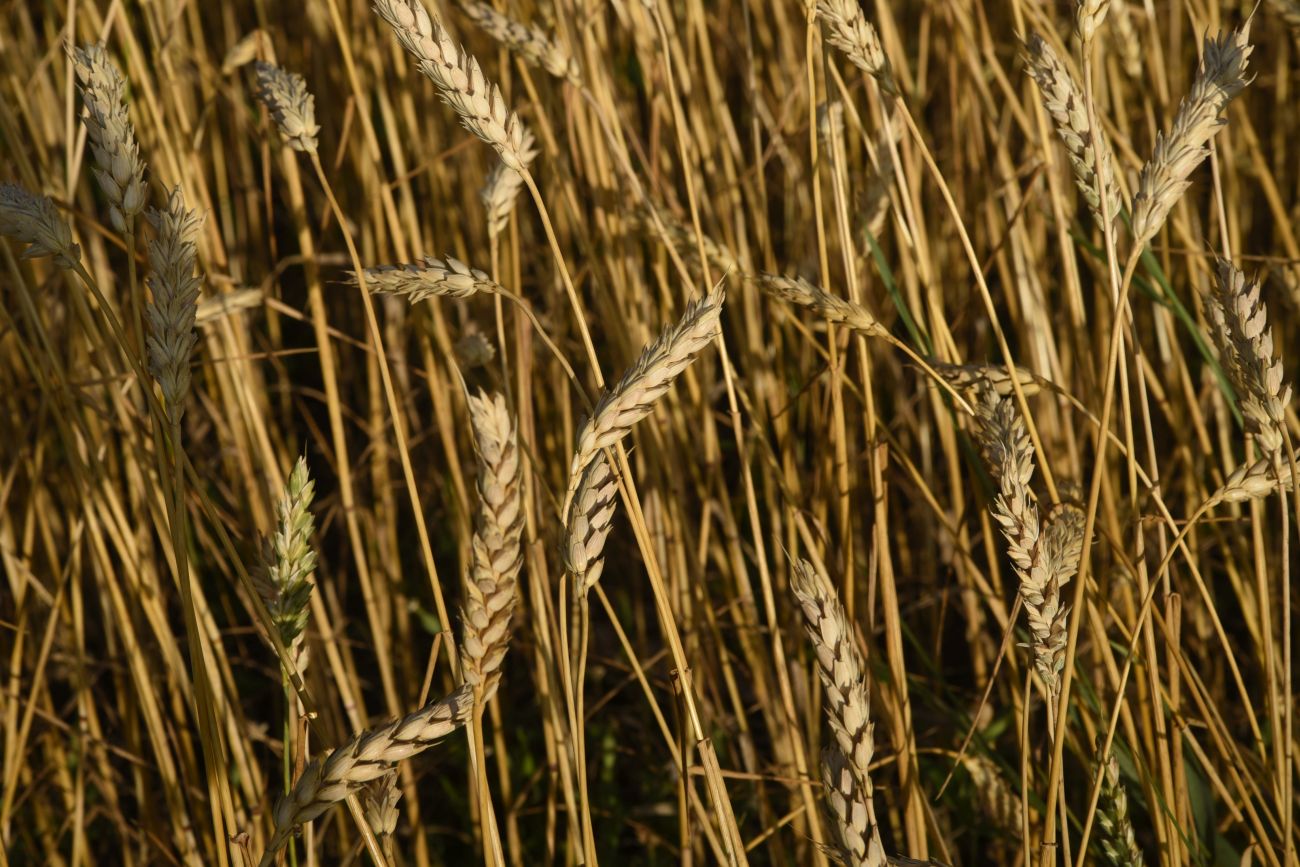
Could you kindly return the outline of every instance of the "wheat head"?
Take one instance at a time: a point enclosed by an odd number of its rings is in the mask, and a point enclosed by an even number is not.
[[[168,417],[175,423],[182,417],[191,379],[190,365],[197,339],[195,328],[198,296],[202,281],[196,273],[197,252],[196,239],[200,222],[195,212],[187,209],[179,187],[169,193],[167,207],[162,210],[151,210],[147,217],[156,235],[148,246],[149,273],[148,284],[153,297],[146,311],[149,333],[146,339],[150,371],[160,384]]]
[[[503,294],[505,290],[484,272],[449,256],[444,260],[426,256],[415,262],[381,266],[364,270],[365,283],[372,293],[404,296],[412,304],[434,297],[464,298],[478,293]],[[354,273],[351,277],[355,283],[357,279]]]
[[[263,61],[258,61],[253,65],[259,87],[258,96],[267,108],[287,144],[294,150],[313,154],[317,152],[319,128],[315,121],[314,99],[301,75],[284,70],[273,64]]]
[[[897,96],[898,91],[892,75],[892,71],[875,27],[867,20],[857,0],[818,0],[817,13],[826,25],[827,41],[842,52],[855,65],[876,79],[884,91]]]
[[[129,119],[125,103],[126,83],[102,45],[94,44],[72,50],[72,55],[82,98],[87,110],[85,121],[96,166],[95,176],[110,205],[110,221],[117,231],[125,234],[132,220],[143,210],[145,205],[144,166],[140,159],[134,129]]]
[[[603,571],[603,549],[610,530],[618,498],[618,486],[604,453],[598,453],[583,472],[566,516],[563,555],[565,564],[573,579],[577,596],[585,595],[598,581]]]
[[[0,184],[0,234],[27,244],[21,255],[27,259],[53,255],[58,265],[66,269],[74,268],[80,262],[80,247],[72,241],[71,229],[49,197],[33,194],[21,186],[13,184]]]
[[[462,0],[461,7],[464,13],[492,38],[518,54],[531,64],[544,70],[554,77],[567,80],[576,85],[582,85],[581,72],[577,62],[566,49],[539,28],[518,22],[504,15],[486,3],[475,0]]]

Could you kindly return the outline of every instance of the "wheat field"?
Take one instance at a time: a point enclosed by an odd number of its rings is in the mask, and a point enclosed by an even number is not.
[[[1300,867],[1292,582],[1300,531],[1300,421],[1292,401],[1300,295],[1300,11],[1298,0],[673,0],[14,0],[0,5],[0,727],[0,865],[814,865]]]

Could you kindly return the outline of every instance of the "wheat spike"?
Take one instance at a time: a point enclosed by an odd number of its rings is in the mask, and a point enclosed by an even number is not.
[[[1248,83],[1246,68],[1253,48],[1248,41],[1250,25],[1217,38],[1206,38],[1202,56],[1192,88],[1181,103],[1169,134],[1158,134],[1152,156],[1143,168],[1131,208],[1133,233],[1138,246],[1144,245],[1161,229],[1169,212],[1190,185],[1189,176],[1209,154],[1208,143],[1226,122],[1222,115],[1227,105]]]
[[[494,148],[508,167],[518,172],[527,172],[527,161],[524,157],[524,125],[513,111],[507,108],[499,89],[485,78],[477,60],[456,43],[439,23],[433,21],[419,0],[375,0],[374,9],[393,29],[399,40],[416,59],[420,70],[433,81],[444,101],[456,111],[466,129]]]
[[[1119,218],[1122,199],[1114,176],[1112,151],[1102,130],[1092,130],[1083,94],[1052,47],[1036,34],[1031,34],[1025,45],[1025,61],[1029,73],[1039,89],[1044,107],[1052,118],[1058,134],[1066,147],[1077,185],[1097,223],[1102,224],[1102,196],[1104,192],[1111,222]],[[1100,166],[1097,159],[1098,149],[1101,155]]]
[[[314,587],[311,578],[317,564],[317,555],[311,543],[315,520],[310,509],[315,491],[304,456],[299,457],[291,473],[282,497],[276,507],[276,526],[274,534],[263,540],[261,568],[255,577],[256,586],[264,601],[282,642],[289,651],[300,674],[306,665],[304,634],[309,615],[309,600]]]
[[[941,362],[935,359],[928,359],[927,362],[937,374],[966,397],[978,399],[987,388],[991,388],[1001,397],[1008,397],[1014,393],[1012,379],[1005,366],[978,364],[959,365]],[[1026,368],[1016,365],[1015,375],[1024,396],[1033,396],[1042,389],[1038,377]]]
[[[72,55],[82,98],[87,110],[85,121],[96,166],[95,176],[110,205],[110,220],[115,230],[125,235],[131,227],[131,222],[145,206],[144,165],[141,161],[134,130],[127,113],[125,102],[126,83],[102,45],[95,44],[73,49]]]
[[[168,414],[172,422],[179,422],[190,386],[190,365],[197,339],[195,328],[198,296],[202,281],[195,273],[197,256],[195,239],[201,224],[195,212],[187,210],[178,186],[170,193],[166,209],[149,211],[148,219],[157,237],[148,244],[150,271],[148,282],[152,297],[146,313],[149,330],[147,342],[150,371],[159,382]]]
[[[71,269],[80,262],[80,248],[73,242],[70,228],[49,197],[35,195],[17,184],[0,184],[0,235],[13,238],[28,245],[22,252],[22,258],[53,256],[60,267]]]
[[[719,320],[725,292],[719,283],[706,295],[689,305],[678,322],[663,331],[657,339],[646,347],[638,358],[615,385],[605,391],[578,435],[576,449],[571,462],[565,506],[572,501],[583,472],[599,452],[618,443],[635,424],[650,413],[654,405],[692,361],[719,333]]]
[[[292,789],[276,804],[274,833],[260,862],[260,867],[269,867],[274,863],[275,855],[298,826],[313,819],[369,782],[387,773],[396,763],[428,749],[463,725],[469,719],[472,708],[472,689],[467,683],[450,694],[397,721],[358,735],[342,747],[315,759],[306,767]]]
[[[380,842],[386,859],[389,863],[393,863],[393,847],[392,838],[395,831],[399,814],[398,803],[403,793],[397,786],[397,771],[391,771],[366,784],[362,790],[360,799],[363,813],[369,826]]]
[[[1111,0],[1079,0],[1076,10],[1076,30],[1085,47],[1091,42],[1106,17],[1111,4]]]
[[[868,336],[880,336],[888,332],[865,307],[854,302],[831,295],[802,277],[788,277],[765,273],[761,273],[752,277],[765,292],[786,301],[813,309],[829,322],[844,325],[852,330]]]
[[[603,571],[603,549],[610,530],[618,498],[617,482],[603,453],[598,453],[583,472],[566,517],[563,555],[566,567],[572,575],[578,596],[585,595],[598,581]]]
[[[315,108],[314,99],[301,75],[284,70],[273,64],[263,61],[257,61],[254,66],[259,88],[258,97],[264,103],[287,143],[294,150],[313,154],[317,152],[319,128],[315,121]]]
[[[520,461],[515,428],[501,394],[470,396],[470,416],[479,455],[478,483],[479,505],[478,525],[472,541],[472,567],[467,581],[463,617],[462,663],[466,682],[481,691],[484,702],[494,694],[500,678],[500,669],[508,647],[511,622],[517,601],[517,580],[522,563],[521,538],[523,522],[523,509],[519,475]]]
[[[1102,848],[1113,867],[1143,867],[1144,859],[1138,846],[1128,812],[1127,794],[1120,777],[1118,764],[1113,751],[1100,755],[1098,772],[1102,774],[1102,782],[1097,820],[1101,833]],[[1103,739],[1099,736],[1099,748]]]
[[[892,75],[892,71],[875,27],[867,21],[857,0],[817,0],[817,15],[825,22],[828,42],[843,52],[852,63],[876,79],[884,91],[897,96],[898,91]]]
[[[476,0],[465,0],[460,4],[464,13],[492,38],[523,57],[529,63],[544,70],[554,77],[567,80],[576,85],[582,85],[581,72],[577,62],[566,49],[539,28],[514,21],[487,4]]]
[[[500,235],[506,228],[520,191],[524,185],[523,176],[504,162],[499,160],[489,173],[480,194],[486,213],[489,237]],[[527,170],[539,153],[532,132],[525,130],[521,140],[519,157]]]
[[[437,296],[441,297],[462,298],[482,292],[492,294],[503,294],[505,290],[484,272],[449,256],[444,260],[426,256],[416,262],[367,268],[364,272],[366,284],[370,291],[377,294],[402,295],[412,304]],[[351,280],[357,281],[354,273]]]
[[[647,202],[632,213],[632,220],[644,234],[658,238],[655,222],[656,216],[669,244],[687,261],[699,266],[699,247],[695,231],[668,210]],[[738,260],[731,251],[705,233],[703,239],[704,253],[712,267],[724,272],[736,269],[740,266]]]
[[[1111,49],[1119,56],[1126,75],[1136,80],[1141,77],[1143,69],[1143,53],[1142,42],[1138,27],[1133,19],[1134,13],[1127,0],[1111,0],[1114,13],[1112,18],[1113,26],[1108,35]]]
[[[1271,457],[1265,457],[1255,461],[1242,464],[1228,476],[1223,486],[1212,495],[1206,503],[1206,507],[1222,503],[1244,502],[1265,498],[1281,488],[1292,485],[1291,472],[1287,462],[1282,462],[1279,473]]]
[[[1259,282],[1248,279],[1227,260],[1219,260],[1217,281],[1208,308],[1224,369],[1238,393],[1241,410],[1249,428],[1257,435],[1264,450],[1271,454],[1282,449],[1286,407],[1291,399],[1291,387],[1285,384],[1281,358],[1274,358],[1272,332],[1267,322],[1267,310],[1261,298]]]
[[[868,802],[864,798],[858,778],[838,748],[823,751],[821,770],[830,812],[836,821],[839,843],[835,853],[846,867],[884,867],[886,861]]]

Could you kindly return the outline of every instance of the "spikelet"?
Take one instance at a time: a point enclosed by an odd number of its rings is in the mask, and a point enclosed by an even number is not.
[[[254,66],[259,87],[258,96],[267,108],[289,147],[300,152],[317,153],[319,127],[315,122],[314,99],[301,75],[287,71],[266,61],[257,61]]]
[[[424,751],[465,724],[472,712],[472,688],[467,683],[446,697],[431,702],[419,710],[390,724],[359,734],[341,748],[316,758],[307,766],[291,790],[278,802],[274,817],[274,833],[260,862],[260,867],[269,867],[275,862],[275,855],[299,825],[312,820],[368,783],[390,771],[394,764]]]
[[[567,80],[576,85],[581,85],[581,73],[577,62],[566,49],[539,28],[514,21],[487,4],[476,0],[465,0],[460,5],[465,14],[492,38],[523,57],[529,63],[544,70],[554,77]]]
[[[857,0],[817,0],[817,14],[825,23],[828,42],[843,52],[852,63],[876,79],[886,93],[897,95],[898,91],[892,75],[892,71],[875,27],[867,21]]]
[[[1290,29],[1295,40],[1300,46],[1300,0],[1268,0],[1268,3]]]
[[[499,236],[506,229],[518,195],[524,184],[523,176],[504,162],[499,160],[489,173],[480,194],[486,213],[489,236]],[[532,131],[525,130],[521,139],[519,158],[527,170],[538,155]]]
[[[813,309],[829,322],[843,325],[854,331],[870,336],[880,336],[888,332],[866,308],[859,304],[830,294],[801,277],[788,277],[761,273],[752,277],[764,291],[782,300]]]
[[[1076,30],[1085,47],[1090,43],[1106,17],[1111,4],[1111,0],[1079,0],[1076,10]]]
[[[1288,462],[1281,462],[1280,476],[1271,457],[1265,457],[1255,461],[1242,464],[1228,476],[1223,486],[1207,500],[1206,507],[1224,503],[1245,502],[1265,498],[1281,488],[1291,486],[1292,480]]]
[[[500,669],[509,644],[511,623],[518,596],[517,583],[522,561],[521,542],[523,511],[520,483],[520,459],[515,428],[502,396],[481,394],[469,398],[470,415],[479,455],[478,493],[479,497],[478,525],[472,541],[472,567],[467,581],[463,617],[464,631],[461,652],[465,681],[482,692],[484,702],[494,695],[501,675]]]
[[[1256,434],[1263,449],[1270,454],[1282,449],[1286,407],[1291,399],[1291,387],[1285,384],[1281,358],[1274,358],[1272,332],[1267,323],[1267,310],[1260,296],[1260,287],[1257,281],[1249,280],[1227,260],[1219,260],[1217,282],[1208,307],[1209,317],[1215,326],[1214,333],[1225,371],[1238,393],[1241,410],[1250,430]]]
[[[22,258],[53,256],[60,267],[72,269],[80,262],[80,247],[73,242],[70,228],[49,197],[35,195],[19,185],[0,183],[0,235],[13,238],[28,245],[22,252]]]
[[[1025,62],[1030,75],[1038,86],[1044,107],[1052,118],[1058,134],[1065,145],[1074,172],[1076,183],[1097,223],[1102,224],[1101,198],[1104,193],[1112,223],[1120,216],[1121,198],[1114,174],[1111,150],[1104,133],[1091,127],[1083,94],[1051,46],[1036,34],[1031,34],[1025,45]],[[1101,155],[1100,167],[1097,158],[1098,149]]]
[[[566,516],[563,555],[565,564],[573,578],[577,596],[585,595],[598,581],[603,571],[603,549],[610,530],[618,498],[618,487],[604,454],[599,452],[583,472]]]
[[[1118,763],[1112,751],[1099,756],[1099,772],[1102,776],[1099,805],[1097,816],[1102,848],[1113,867],[1143,867],[1144,859],[1138,846],[1128,812],[1127,792],[1120,778]],[[1104,738],[1098,737],[1099,751]]]
[[[304,456],[299,457],[289,478],[283,496],[276,506],[276,528],[273,535],[263,540],[261,568],[255,578],[256,586],[264,601],[282,642],[289,651],[300,674],[306,663],[304,633],[309,615],[309,600],[314,587],[311,578],[317,564],[317,555],[310,542],[315,522],[310,509],[315,491]]]
[[[1253,48],[1248,41],[1249,25],[1243,29],[1212,39],[1207,37],[1195,80],[1190,91],[1181,103],[1169,134],[1158,134],[1152,156],[1141,172],[1139,187],[1132,204],[1132,227],[1136,244],[1141,247],[1161,229],[1170,211],[1190,185],[1189,176],[1209,154],[1208,143],[1226,122],[1222,115],[1227,105],[1247,84],[1246,67]]]
[[[518,172],[527,171],[527,161],[524,157],[524,125],[513,111],[507,108],[499,89],[486,79],[476,59],[465,52],[437,22],[433,21],[419,0],[375,0],[374,10],[391,26],[401,43],[417,60],[419,69],[433,81],[444,101],[458,113],[465,128],[494,148],[508,167]]]
[[[668,241],[685,260],[699,266],[699,247],[695,231],[665,208],[656,207],[653,203],[646,202],[632,214],[632,220],[642,232],[651,237],[659,238],[655,223],[656,216],[663,229]],[[704,254],[712,267],[724,272],[736,269],[740,266],[738,260],[731,251],[705,233],[703,239]]]
[[[434,297],[464,298],[481,292],[491,294],[503,293],[504,289],[484,272],[449,256],[444,260],[426,256],[415,262],[364,269],[366,285],[372,293],[403,296],[412,304]],[[351,279],[356,283],[356,274]]]
[[[390,772],[366,784],[362,790],[360,799],[363,813],[370,828],[380,842],[386,859],[389,863],[393,863],[393,847],[392,838],[396,828],[399,813],[398,804],[403,792],[397,787],[397,771]]]
[[[73,49],[72,56],[82,98],[87,110],[85,121],[96,166],[95,176],[110,205],[110,220],[115,230],[125,234],[131,221],[143,210],[145,204],[144,165],[140,159],[134,130],[127,114],[125,103],[125,82],[102,45],[95,44]]]
[[[571,462],[565,508],[572,501],[584,471],[600,451],[618,443],[636,423],[650,413],[654,405],[668,390],[675,380],[719,332],[719,320],[725,293],[720,283],[705,296],[688,305],[679,322],[664,330],[656,340],[647,346],[617,384],[605,391],[578,435],[576,449]]]
[[[150,271],[148,282],[152,297],[146,312],[149,333],[146,339],[150,370],[160,385],[166,410],[173,423],[178,423],[184,412],[184,402],[190,387],[190,365],[197,340],[195,325],[201,280],[195,273],[197,254],[195,241],[200,223],[195,212],[187,210],[178,186],[170,192],[166,210],[151,210],[147,217],[157,237],[148,244]]]

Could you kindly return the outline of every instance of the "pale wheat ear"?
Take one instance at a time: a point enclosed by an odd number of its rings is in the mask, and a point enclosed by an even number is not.
[[[448,255],[445,260],[426,256],[416,262],[365,268],[364,274],[367,287],[372,293],[403,296],[412,304],[434,297],[464,298],[478,293],[506,294],[504,289],[485,272],[470,266]],[[357,275],[352,273],[350,282],[357,283]]]
[[[584,596],[599,581],[604,566],[603,549],[610,530],[618,499],[618,486],[604,453],[599,453],[583,472],[565,519],[565,536],[562,553],[566,567],[572,576],[577,596]]]
[[[276,526],[272,535],[263,540],[260,568],[254,576],[254,582],[265,603],[272,622],[300,674],[307,666],[307,646],[304,639],[309,615],[309,602],[314,586],[311,579],[317,564],[317,556],[312,544],[314,517],[310,510],[316,489],[303,456],[295,464],[280,500],[276,506]]]
[[[1111,5],[1111,0],[1078,0],[1075,19],[1076,31],[1085,47],[1090,44],[1106,17]]]
[[[844,53],[851,62],[876,79],[886,93],[897,95],[898,91],[889,62],[885,54],[876,28],[867,20],[857,0],[817,0],[817,15],[826,23],[826,41]]]
[[[89,136],[96,165],[95,176],[110,205],[110,221],[117,231],[125,234],[134,229],[131,222],[145,207],[144,165],[140,159],[134,129],[128,117],[125,101],[126,84],[119,71],[109,58],[103,45],[94,44],[71,50],[83,102],[86,108],[85,123]]]
[[[22,258],[53,256],[60,267],[67,269],[75,268],[80,263],[80,247],[72,241],[72,231],[50,198],[33,194],[21,186],[13,184],[0,184],[0,235],[13,238],[28,245],[22,252]]]
[[[524,185],[523,176],[504,162],[499,160],[489,173],[480,194],[486,215],[489,237],[499,236],[507,226],[519,193]],[[518,156],[527,171],[539,153],[532,132],[525,129],[521,138]]]
[[[267,108],[288,145],[295,150],[311,154],[317,153],[319,127],[315,120],[315,102],[302,76],[264,61],[255,61],[254,68],[259,88],[257,96]]]
[[[148,283],[152,296],[146,315],[149,328],[147,343],[150,370],[160,385],[167,414],[173,423],[179,423],[191,382],[190,366],[197,339],[195,328],[198,296],[202,281],[196,273],[197,257],[196,239],[200,223],[196,213],[187,209],[179,187],[169,194],[167,208],[149,211],[148,218],[156,236],[148,245],[149,274]]]
[[[1097,773],[1102,776],[1099,802],[1098,823],[1102,836],[1101,842],[1103,850],[1113,867],[1144,867],[1145,862],[1137,841],[1129,816],[1127,793],[1120,777],[1119,766],[1113,750],[1102,752],[1101,748],[1104,744],[1105,736],[1098,736],[1098,764]]]
[[[783,276],[767,273],[760,273],[750,278],[765,292],[787,302],[813,309],[829,322],[840,324],[860,333],[870,336],[879,336],[889,333],[863,305],[827,293],[804,278]]]
[[[581,73],[577,62],[562,45],[537,27],[518,22],[504,15],[486,3],[475,0],[462,0],[460,5],[463,12],[491,37],[519,55],[532,65],[544,70],[556,78],[565,79],[578,86],[582,84]]]

